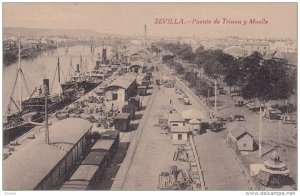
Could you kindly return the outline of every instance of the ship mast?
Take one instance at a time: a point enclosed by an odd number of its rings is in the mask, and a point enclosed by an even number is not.
[[[21,76],[20,78],[22,70],[21,67],[21,37],[19,38],[18,53],[18,59],[19,63],[18,66],[18,71],[19,79],[18,77],[19,87],[19,106],[21,107],[19,107],[22,112],[22,85]]]
[[[62,90],[60,78],[60,69],[59,54],[59,48],[58,39],[57,42],[57,59],[58,59],[57,63],[57,67],[58,81],[58,85],[59,83],[58,87],[58,91],[59,97],[61,96],[62,92]]]
[[[58,76],[59,90],[59,95],[63,94],[62,93],[61,83],[60,70],[60,63],[59,58],[58,56],[57,68],[58,72]]]
[[[21,63],[21,36],[19,36],[18,51],[18,65],[17,74],[14,83],[13,88],[10,95],[10,101],[8,105],[8,113],[12,112],[11,111],[11,103],[13,103],[16,107],[19,112],[22,112],[22,103],[23,95],[22,86],[23,88],[22,81],[23,83],[22,79],[24,80],[24,84],[26,88],[27,93],[29,94],[29,90],[28,85],[22,70]],[[18,102],[13,99],[16,86],[18,86],[18,94],[19,104],[17,104]]]
[[[94,51],[93,50],[93,46],[91,43],[91,51],[90,49],[91,53],[91,56],[89,64],[90,74],[90,79],[92,76],[92,69],[93,55]]]
[[[59,93],[58,91],[59,97],[60,97],[63,91],[61,81],[61,73],[65,81],[65,76],[63,72],[63,70],[61,70],[60,65],[60,60],[58,55],[57,59],[58,59],[56,68],[54,76],[52,82],[50,91],[48,90],[49,92],[53,92],[52,91],[54,84],[54,82],[56,78],[56,73],[58,76],[58,89]]]
[[[73,72],[72,60],[72,56],[70,59],[70,69],[69,74],[70,78],[71,78],[74,71]]]

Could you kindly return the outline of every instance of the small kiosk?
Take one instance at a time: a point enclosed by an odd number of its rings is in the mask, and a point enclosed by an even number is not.
[[[274,186],[276,187],[284,185],[284,178],[289,175],[290,170],[286,167],[285,163],[284,163],[281,161],[279,156],[275,150],[274,152],[269,160],[264,161],[264,165],[263,166],[260,170],[260,172],[258,175],[259,180],[262,185],[267,186]]]
[[[190,132],[190,130],[188,126],[173,126],[172,128],[171,126],[172,142],[175,145],[185,144],[190,140],[188,140]]]
[[[115,129],[121,132],[125,132],[129,131],[130,121],[130,113],[118,113],[114,119],[113,123],[115,127]]]
[[[189,119],[189,123],[193,128],[193,130],[198,132],[199,133],[200,132],[201,122],[199,120],[195,119],[191,119],[190,121]]]

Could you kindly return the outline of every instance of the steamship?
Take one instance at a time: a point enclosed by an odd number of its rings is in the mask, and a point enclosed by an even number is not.
[[[90,72],[86,73],[82,73],[80,69],[80,65],[76,63],[76,68],[74,72],[70,78],[67,82],[61,84],[62,90],[64,91],[72,89],[75,90],[76,96],[79,97],[89,92],[98,86],[104,79],[108,77],[107,70],[104,69],[106,68],[101,67],[101,62],[103,65],[107,64],[106,53],[107,49],[103,49],[102,52],[102,61],[98,60],[96,61],[96,65]],[[82,56],[81,58],[81,65],[82,63]],[[91,49],[92,51],[92,46]]]
[[[80,97],[92,90],[104,80],[103,76],[101,79],[94,73],[100,65],[100,61],[96,66],[94,70],[89,73],[89,75],[81,73],[79,69],[79,64],[77,64],[76,69],[73,75],[70,80],[64,83],[61,83],[60,78],[60,68],[59,59],[58,57],[57,70],[58,80],[60,84],[61,89],[60,93],[53,94],[49,94],[49,79],[43,79],[43,86],[38,87],[34,90],[29,98],[19,98],[19,104],[10,97],[10,105],[13,104],[17,108],[17,112],[12,112],[9,105],[8,113],[5,116],[3,122],[3,146],[7,145],[9,142],[14,140],[36,126],[40,125],[44,121],[45,103],[45,87],[47,87],[48,91],[47,101],[48,105],[48,113],[52,113],[57,111],[74,102]],[[20,78],[22,73],[20,60],[19,61],[19,65],[16,82],[19,76]],[[106,62],[106,49],[103,49],[102,62]],[[14,85],[13,92],[15,89]]]
[[[19,98],[19,105],[10,95],[10,103],[8,107],[8,112],[5,116],[5,118],[3,121],[3,145],[7,145],[11,141],[38,125],[44,121],[45,103],[45,87],[41,87],[34,90],[29,98]],[[49,113],[52,113],[70,104],[76,100],[75,89],[65,89],[61,93],[53,94],[48,94],[47,98],[48,108],[47,108]],[[20,63],[19,64],[17,79],[23,74]],[[43,84],[45,86],[49,89],[49,79],[44,79]],[[59,77],[58,79],[60,83],[60,75],[59,58],[58,60],[57,69]],[[17,108],[17,112],[12,112],[11,105],[12,104]],[[12,90],[15,91],[15,85]]]
[[[89,92],[95,88],[99,83],[100,82],[96,82],[89,80],[89,76],[86,75],[80,72],[79,65],[79,64],[76,65],[76,69],[75,71],[69,80],[70,81],[65,82],[61,84],[61,87],[64,92],[67,91],[75,91],[76,96],[79,97]]]

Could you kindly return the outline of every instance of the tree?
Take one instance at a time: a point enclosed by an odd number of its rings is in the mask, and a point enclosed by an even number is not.
[[[232,86],[234,86],[238,84],[238,81],[240,81],[240,71],[237,65],[235,64],[233,65],[229,67],[228,67],[226,72],[227,72],[224,78],[224,82],[230,87],[229,89],[231,94],[231,90]]]
[[[258,52],[253,52],[252,54],[246,57],[242,58],[241,57],[239,61],[240,65],[242,81],[245,82],[249,79],[254,75],[255,75],[258,69],[260,68],[262,60],[262,55]]]
[[[195,55],[199,55],[200,54],[201,55],[204,51],[204,46],[200,45],[195,51]]]
[[[267,60],[261,62],[259,66],[252,66],[252,70],[248,73],[247,78],[247,83],[242,90],[242,96],[247,99],[256,98],[265,101],[272,99],[273,100],[282,99],[286,99],[292,95],[294,91],[295,83],[292,75],[288,68],[286,60],[273,59]]]
[[[174,56],[170,55],[164,55],[162,58],[163,63],[168,63],[166,62],[173,61],[174,60]]]
[[[287,64],[286,60],[274,59],[269,60],[265,60],[261,59],[260,55],[256,54],[252,54],[244,59],[244,67],[246,83],[242,90],[242,96],[247,99],[255,98],[260,100],[260,111],[259,134],[259,155],[261,158],[262,152],[262,112],[261,103],[266,101],[270,99],[285,99],[289,97],[293,92],[294,86],[293,81],[291,84],[291,78],[292,76],[288,70]]]
[[[181,63],[174,63],[175,70],[177,74],[184,74],[184,69]]]
[[[187,81],[189,82],[191,86],[195,86],[196,82],[195,80],[195,76],[193,72],[191,71],[186,71],[184,76]]]

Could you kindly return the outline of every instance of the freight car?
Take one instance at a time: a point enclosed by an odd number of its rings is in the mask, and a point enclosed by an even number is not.
[[[75,172],[70,178],[69,180],[65,182],[61,189],[62,190],[96,190],[100,188],[99,185],[101,181],[106,168],[110,163],[110,162],[117,150],[119,142],[119,131],[111,131],[107,132],[101,133],[101,138],[96,141],[92,147],[89,153]]]

